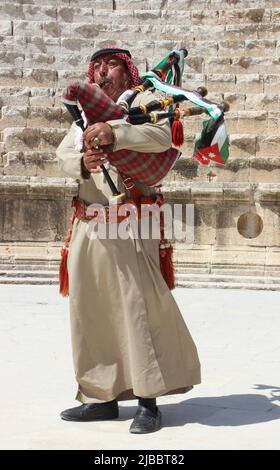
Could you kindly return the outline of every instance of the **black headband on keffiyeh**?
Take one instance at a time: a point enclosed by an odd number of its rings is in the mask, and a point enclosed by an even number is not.
[[[135,87],[141,83],[141,79],[137,68],[131,59],[131,55],[129,51],[124,49],[114,47],[114,46],[109,45],[94,53],[91,58],[88,69],[88,77],[91,82],[94,82],[94,64],[97,58],[104,55],[112,55],[117,57],[121,59],[125,63],[129,73],[130,77],[130,86]]]

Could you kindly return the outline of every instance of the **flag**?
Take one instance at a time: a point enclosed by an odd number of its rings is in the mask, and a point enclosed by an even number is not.
[[[195,143],[193,158],[196,158],[200,163],[204,165],[208,165],[212,161],[221,164],[225,164],[228,158],[229,154],[229,143],[225,124],[224,119],[222,114],[217,120],[211,118],[208,120],[203,122],[203,129],[200,137]]]
[[[141,78],[148,79],[152,84],[154,88],[163,92],[169,94],[173,96],[184,96],[188,100],[196,105],[204,108],[210,116],[214,119],[218,119],[222,114],[220,107],[216,104],[211,102],[205,98],[202,97],[199,93],[195,91],[191,91],[183,88],[166,83],[159,78],[156,74],[152,72],[147,72],[142,75]]]

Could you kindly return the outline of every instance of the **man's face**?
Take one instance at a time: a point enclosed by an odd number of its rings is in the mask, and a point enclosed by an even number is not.
[[[116,101],[123,92],[129,88],[129,75],[125,65],[123,61],[117,57],[108,54],[108,55],[101,56],[96,59],[94,65],[94,82],[100,85],[102,89],[112,100]]]

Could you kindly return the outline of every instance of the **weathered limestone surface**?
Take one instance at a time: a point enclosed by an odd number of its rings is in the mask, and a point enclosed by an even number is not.
[[[118,45],[124,45],[130,49],[141,73],[152,67],[172,48],[186,47],[189,51],[182,84],[187,88],[194,89],[201,85],[207,86],[210,100],[230,102],[230,109],[226,119],[230,142],[230,159],[224,167],[213,164],[208,167],[199,166],[192,158],[194,139],[201,130],[203,117],[194,117],[185,122],[185,142],[182,148],[183,155],[166,180],[164,188],[168,200],[195,204],[195,239],[192,249],[184,249],[184,243],[176,244],[175,258],[178,270],[178,282],[188,285],[187,277],[199,273],[206,276],[200,282],[215,275],[243,275],[254,277],[280,277],[279,201],[280,175],[280,98],[280,0],[103,0],[18,0],[13,2],[0,0],[0,250],[2,263],[11,266],[30,261],[29,265],[57,262],[61,243],[65,235],[70,212],[70,199],[77,189],[75,181],[71,183],[59,173],[55,160],[55,149],[67,131],[71,120],[60,102],[61,90],[74,79],[85,80],[87,64],[93,50],[109,42]],[[238,218],[249,209],[260,215],[264,226],[261,234],[253,239],[245,239],[237,230]]]

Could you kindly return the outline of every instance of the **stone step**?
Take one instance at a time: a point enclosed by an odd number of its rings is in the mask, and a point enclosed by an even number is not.
[[[27,106],[42,108],[51,108],[49,109],[59,108],[64,110],[63,119],[65,116],[65,110],[61,100],[62,88],[37,87],[19,86],[5,86],[0,86],[0,108],[7,106],[17,108]],[[227,101],[230,105],[230,112],[237,111],[253,111],[255,110],[278,111],[280,106],[280,93],[277,93],[277,88],[273,93],[268,87],[266,93],[234,92],[216,92],[210,90],[207,97],[212,101],[217,102]],[[195,89],[200,85],[206,84],[205,75],[201,74],[185,74],[185,81],[182,86],[189,89]],[[190,105],[190,103],[185,102],[180,106]],[[212,76],[208,76],[210,82]],[[280,82],[280,73],[279,75],[279,84]],[[259,80],[263,80],[262,76]]]
[[[12,152],[44,152],[47,154],[54,152],[67,132],[67,128],[53,128],[49,127],[44,128],[26,127],[6,127],[2,133],[2,141],[4,145],[3,153]],[[241,129],[245,134],[230,134],[232,146],[236,157],[242,155],[251,155],[261,157],[263,156],[276,157],[280,155],[280,135],[273,133],[275,130],[271,128],[271,132],[263,135],[254,134],[252,129]],[[197,125],[196,132],[188,127],[194,121],[187,121],[186,128],[185,143],[182,149],[187,151],[192,150],[194,139],[200,135],[202,128],[202,123]]]
[[[178,42],[178,38],[184,38],[185,45],[197,41],[236,41],[255,40],[271,40],[272,34],[274,40],[279,40],[280,27],[279,22],[279,11],[275,9],[274,16],[271,11],[262,16],[262,20],[254,22],[250,17],[244,18],[248,21],[240,24],[237,17],[233,23],[223,15],[222,11],[223,22],[219,23],[215,13],[212,17],[212,28],[206,28],[205,23],[209,24],[209,17],[203,12],[198,13],[197,18],[193,20],[191,16],[184,17],[184,12],[178,15],[176,9],[172,12],[156,10],[137,10],[126,14],[122,12],[108,13],[109,12],[98,13],[94,16],[85,15],[83,21],[65,22],[53,19],[49,20],[13,19],[12,22],[10,16],[0,23],[0,30],[3,36],[14,36],[15,38],[36,37],[47,39],[67,38],[76,39],[88,39],[97,41],[109,39],[126,41],[141,40],[147,35],[151,41],[165,40]],[[255,18],[261,18],[260,10],[254,10]],[[54,41],[52,45],[56,48],[59,43]],[[201,21],[201,17],[205,17],[205,22]]]
[[[2,31],[0,46],[1,59],[4,63],[5,56],[10,63],[24,61],[24,67],[30,67],[33,62],[39,64],[46,63],[49,67],[56,62],[56,57],[60,58],[63,55],[70,60],[69,55],[83,52],[83,56],[80,55],[80,63],[86,62],[92,53],[97,46],[94,41],[79,37],[43,37],[39,35],[19,35],[13,36]],[[280,56],[280,41],[276,38],[259,39],[227,40],[221,39],[218,37],[212,40],[189,39],[186,44],[189,52],[189,58],[186,62],[193,56],[212,57],[264,57],[268,56],[276,58]],[[149,41],[140,39],[137,43],[130,41],[128,45],[133,56],[137,58],[143,56],[155,62],[165,53],[169,51],[172,46],[169,41],[149,40]],[[0,31],[5,27],[0,23]]]
[[[176,285],[186,287],[203,287],[236,288],[241,288],[261,290],[280,290],[280,277],[262,276],[250,276],[230,275],[224,274],[220,275],[212,274],[197,274],[189,272],[188,268],[186,268],[186,272],[182,272],[182,268],[178,268],[180,272],[176,272]]]
[[[0,263],[0,272],[4,271],[9,273],[24,272],[49,272],[50,274],[54,273],[57,275],[58,268],[59,262],[54,260],[53,259],[52,263],[48,266],[45,262],[42,264],[38,264],[38,261],[32,265],[32,263],[27,264],[21,263],[14,264],[8,263]]]
[[[190,54],[185,63],[185,73],[222,74],[240,74],[244,75],[255,74],[265,74],[268,70],[272,74],[280,74],[280,56],[279,49],[277,49],[277,55],[267,55],[262,57],[260,51],[250,55],[243,54],[238,56],[229,54],[220,57],[217,53],[208,54],[206,50],[197,56],[194,51],[190,50]],[[0,59],[3,68],[13,66],[25,71],[33,68],[39,70],[43,67],[52,72],[55,70],[64,70],[66,66],[70,69],[82,68],[86,71],[87,65],[92,54],[92,50],[86,54],[85,52],[81,58],[81,52],[58,53],[57,55],[51,55],[47,53],[36,53],[0,52]],[[150,70],[158,60],[153,57],[148,57],[142,55],[136,54],[132,49],[132,54],[136,57],[135,62],[139,68],[146,66],[145,57],[147,60],[147,65]]]
[[[47,270],[33,270],[27,269],[29,270],[17,269],[10,270],[8,269],[4,270],[0,269],[0,279],[3,278],[36,278],[53,279],[57,279],[58,274],[58,270],[53,271]]]
[[[141,2],[138,0],[105,0],[92,0],[90,4],[94,11],[106,8],[107,11],[130,10],[138,10],[141,5],[142,9],[146,10],[163,9],[163,4],[162,0],[141,0]],[[194,11],[198,9],[211,13],[212,10],[219,10],[221,6],[221,0],[196,0],[194,3],[193,0],[168,0],[164,2],[164,8],[171,11],[178,9],[178,11]],[[30,7],[36,11],[36,7],[46,7],[44,8],[57,7],[66,8],[71,7],[71,10],[78,8],[76,0],[32,0],[32,5],[27,5],[23,4],[23,0],[14,0],[11,12],[16,17],[17,9],[25,11]],[[243,7],[247,9],[256,9],[275,8],[279,7],[278,0],[235,0],[235,4],[231,0],[227,0],[222,3],[222,7],[225,12],[239,10]],[[78,5],[81,7],[89,7],[89,0],[80,0]]]
[[[74,121],[65,107],[61,104],[64,107],[42,106],[3,106],[1,110],[0,129],[1,131],[7,127],[35,127],[68,128],[70,123]]]
[[[61,5],[62,2],[58,2],[58,7],[49,5],[45,2],[37,5],[20,5],[13,1],[13,7],[8,8],[4,4],[0,10],[1,18],[6,21],[11,20],[24,22],[30,20],[40,22],[56,21],[60,23],[87,23],[91,22],[100,23],[108,21],[108,16],[110,21],[118,23],[123,22],[131,23],[146,20],[152,20],[156,21],[160,19],[167,22],[182,24],[188,26],[191,24],[222,24],[259,23],[264,22],[277,21],[279,13],[278,9],[271,8],[269,4],[265,2],[262,7],[258,4],[248,8],[242,8],[244,3],[237,5],[222,3],[196,2],[192,5],[187,6],[188,2],[183,2],[178,9],[179,2],[177,1],[163,5],[162,0],[143,2],[134,2],[126,1],[122,7],[119,6],[119,2],[115,2],[115,9],[112,1],[106,0],[99,9],[92,3],[86,2],[84,7],[73,5]]]
[[[38,285],[53,285],[58,284],[58,279],[53,278],[33,277],[0,277],[0,284],[17,284]]]
[[[264,157],[256,158],[252,157],[246,158],[234,158],[230,147],[230,156],[226,165],[220,165],[212,162],[207,166],[203,166],[191,158],[192,153],[187,154],[183,153],[183,155],[177,162],[169,176],[178,182],[183,181],[193,181],[230,182],[252,182],[256,183],[260,181],[265,182],[272,182],[277,183],[280,179],[280,157]]]
[[[243,277],[239,276],[234,279],[224,279],[220,278],[215,280],[215,276],[209,275],[205,275],[203,279],[195,279],[191,273],[189,276],[176,274],[176,286],[180,287],[197,288],[210,288],[208,287],[217,288],[246,289],[259,290],[280,290],[280,277],[277,282],[269,282],[269,278],[253,278],[247,277],[243,279]],[[51,278],[41,277],[39,274],[38,277],[20,277],[16,276],[12,277],[4,277],[0,276],[0,284],[22,284],[33,285],[37,284],[46,285],[58,285],[58,277]],[[267,282],[260,282],[265,280]]]
[[[217,182],[230,181],[234,182],[241,181],[257,182],[261,180],[263,182],[278,182],[280,179],[280,153],[275,157],[259,156],[261,157],[250,156],[249,149],[245,147],[248,139],[243,141],[239,138],[239,145],[243,144],[244,150],[243,155],[236,146],[230,145],[230,156],[226,166],[212,163],[208,166],[203,166],[191,158],[194,146],[194,140],[191,141],[187,149],[183,148],[183,155],[175,166],[172,173],[174,178],[179,181],[186,180],[216,181]],[[63,173],[59,171],[57,162],[55,152],[51,153],[34,151],[36,152],[9,152],[3,155],[3,175],[10,175],[43,176],[53,177],[63,176]]]
[[[72,119],[66,108],[43,106],[4,106],[1,111],[0,128],[2,131],[7,128],[47,128],[58,129],[56,128],[68,129]],[[276,135],[280,134],[280,124],[279,126],[280,116],[278,111],[259,110],[255,111],[251,110],[240,110],[238,111],[229,111],[226,115],[226,120],[228,132],[238,134],[240,133],[270,135]],[[200,132],[202,127],[202,121],[208,117],[205,113],[203,116],[194,116],[185,120],[187,131],[189,128],[189,123],[191,123],[190,133]],[[180,107],[195,106],[190,103],[184,102]],[[280,97],[277,94],[277,99]]]

